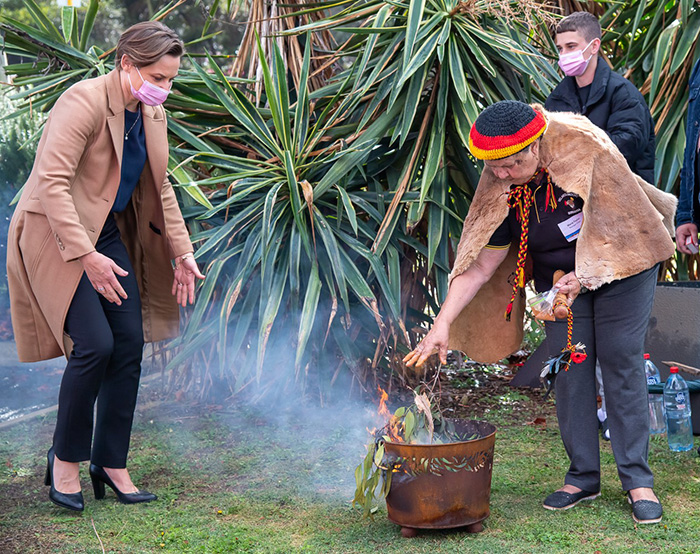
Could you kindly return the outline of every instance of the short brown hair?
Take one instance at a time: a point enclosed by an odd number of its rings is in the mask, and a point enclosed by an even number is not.
[[[574,12],[562,19],[557,26],[556,30],[556,34],[567,32],[579,32],[586,41],[591,41],[597,38],[601,40],[601,27],[597,17],[590,13],[583,11]]]
[[[185,51],[183,42],[173,30],[158,21],[147,21],[138,23],[130,27],[121,34],[117,44],[115,65],[117,69],[121,70],[121,58],[125,53],[136,67],[146,66],[156,62],[165,55],[169,55],[177,57],[182,57]]]

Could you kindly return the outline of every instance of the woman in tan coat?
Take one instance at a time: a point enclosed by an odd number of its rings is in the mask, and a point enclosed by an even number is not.
[[[194,302],[195,278],[204,278],[194,261],[193,249],[173,191],[166,176],[168,156],[167,125],[162,105],[178,72],[184,46],[174,31],[155,21],[136,24],[121,35],[116,50],[116,69],[109,74],[77,83],[61,96],[49,115],[37,151],[33,168],[10,224],[7,265],[13,324],[20,361],[30,362],[65,355],[68,361],[61,385],[56,428],[47,459],[46,484],[51,486],[49,497],[57,505],[80,512],[83,508],[78,462],[88,460],[96,498],[103,498],[106,483],[124,504],[156,500],[156,495],[136,489],[129,476],[126,462],[139,381],[143,342],[170,338],[178,333],[179,306]]]

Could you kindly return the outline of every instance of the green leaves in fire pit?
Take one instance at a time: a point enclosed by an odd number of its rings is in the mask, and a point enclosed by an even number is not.
[[[433,412],[430,400],[426,394],[414,391],[414,404],[407,407],[399,407],[392,416],[385,408],[384,401],[387,395],[382,391],[382,400],[379,413],[388,415],[388,421],[383,427],[372,433],[372,440],[367,446],[367,453],[364,459],[355,470],[356,489],[353,504],[363,506],[364,517],[370,517],[379,509],[374,500],[387,497],[391,487],[391,479],[396,467],[402,462],[397,459],[390,459],[385,456],[385,442],[416,444],[439,444],[472,440],[478,437],[475,433],[467,436],[458,434],[452,421],[444,418],[438,411]]]

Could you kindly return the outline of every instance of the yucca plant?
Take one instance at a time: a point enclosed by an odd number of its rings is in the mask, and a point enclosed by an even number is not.
[[[190,210],[188,215],[201,220],[204,229],[192,238],[201,244],[197,256],[208,261],[208,278],[201,291],[200,300],[188,324],[181,351],[172,364],[188,359],[203,344],[215,341],[219,370],[215,379],[226,380],[235,392],[246,387],[251,381],[261,382],[264,362],[283,350],[283,363],[301,379],[307,374],[311,352],[322,353],[331,334],[331,358],[343,351],[349,360],[358,360],[374,341],[367,340],[365,349],[356,347],[350,335],[360,333],[363,320],[369,316],[374,330],[385,325],[379,310],[380,300],[390,308],[389,318],[401,328],[400,308],[393,298],[399,277],[392,282],[381,259],[365,245],[374,236],[378,214],[375,199],[346,179],[349,171],[384,137],[392,121],[391,113],[379,118],[356,139],[341,145],[331,109],[313,115],[308,88],[311,48],[307,41],[295,104],[291,107],[286,72],[280,51],[274,43],[271,66],[262,58],[265,98],[270,110],[257,109],[244,93],[233,86],[211,58],[212,75],[195,63],[199,76],[209,89],[211,103],[218,102],[246,132],[222,129],[198,138],[208,131],[186,117],[173,123],[189,132],[181,135],[187,143],[174,151],[189,162],[205,163],[212,177],[196,182],[200,188],[211,187],[211,209]],[[308,340],[315,328],[317,342],[309,348]],[[372,177],[372,163],[365,169],[365,177]],[[216,144],[228,144],[227,152]],[[265,356],[273,344],[272,355]]]
[[[230,69],[230,74],[238,77],[252,79],[255,84],[250,94],[259,105],[262,94],[263,80],[261,59],[270,60],[274,54],[273,43],[275,44],[295,90],[300,88],[301,66],[304,55],[304,41],[309,41],[314,52],[304,86],[308,87],[310,91],[320,88],[333,73],[334,53],[336,46],[334,37],[328,30],[302,36],[295,34],[282,36],[284,32],[301,24],[321,20],[326,16],[323,9],[305,9],[308,4],[303,0],[290,0],[281,3],[262,0],[249,0],[248,5],[248,24],[236,55]]]
[[[12,97],[16,100],[25,100],[23,107],[15,113],[15,117],[32,109],[48,109],[68,86],[79,80],[107,72],[103,59],[104,53],[95,47],[87,47],[99,5],[99,0],[91,1],[81,26],[76,15],[76,9],[68,7],[62,10],[61,30],[47,17],[33,0],[28,0],[25,4],[35,22],[34,26],[27,25],[4,15],[0,15],[0,28],[3,40],[2,46],[5,53],[30,60],[24,63],[11,64],[5,68],[7,74],[14,75],[13,83],[18,90]]]
[[[331,366],[349,365],[364,387],[368,370],[382,366],[403,376],[399,361],[428,317],[446,293],[450,257],[477,178],[476,166],[464,152],[468,128],[482,106],[502,96],[529,99],[534,89],[542,100],[555,75],[550,66],[508,21],[493,18],[493,5],[484,10],[456,2],[444,12],[436,2],[390,3],[356,2],[331,17],[286,32],[299,34],[331,29],[352,34],[335,56],[347,65],[322,87],[310,92],[308,80],[312,41],[302,35],[307,48],[298,88],[290,92],[284,59],[274,43],[271,64],[262,63],[264,110],[255,108],[240,91],[228,86],[222,69],[213,77],[199,69],[212,94],[248,132],[230,137],[226,129],[206,136],[239,144],[236,159],[220,154],[221,164],[194,150],[179,152],[189,161],[206,159],[214,173],[198,186],[227,185],[210,198],[215,209],[196,214],[208,229],[195,237],[203,242],[198,255],[209,260],[217,278],[204,286],[205,298],[217,299],[215,319],[206,316],[212,305],[199,304],[182,342],[187,345],[173,363],[184,361],[204,343],[215,339],[219,371],[206,380],[212,383],[226,381],[235,393],[254,380],[275,387],[265,363],[281,343],[296,349],[293,362],[297,379],[339,352],[342,358]],[[193,136],[207,132],[186,117]],[[357,28],[346,27],[352,21],[361,22]],[[266,59],[259,43],[260,60]],[[534,88],[529,75],[537,76]]]

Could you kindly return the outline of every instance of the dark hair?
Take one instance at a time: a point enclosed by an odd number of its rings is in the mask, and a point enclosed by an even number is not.
[[[556,34],[567,32],[579,32],[585,40],[590,42],[595,38],[601,39],[601,26],[596,16],[588,12],[581,11],[572,13],[560,21],[556,28]]]
[[[169,55],[181,58],[185,51],[183,42],[173,30],[161,23],[156,21],[139,22],[130,27],[121,34],[117,44],[115,65],[117,69],[121,70],[121,58],[125,53],[136,67],[146,66],[156,62],[165,55]]]

